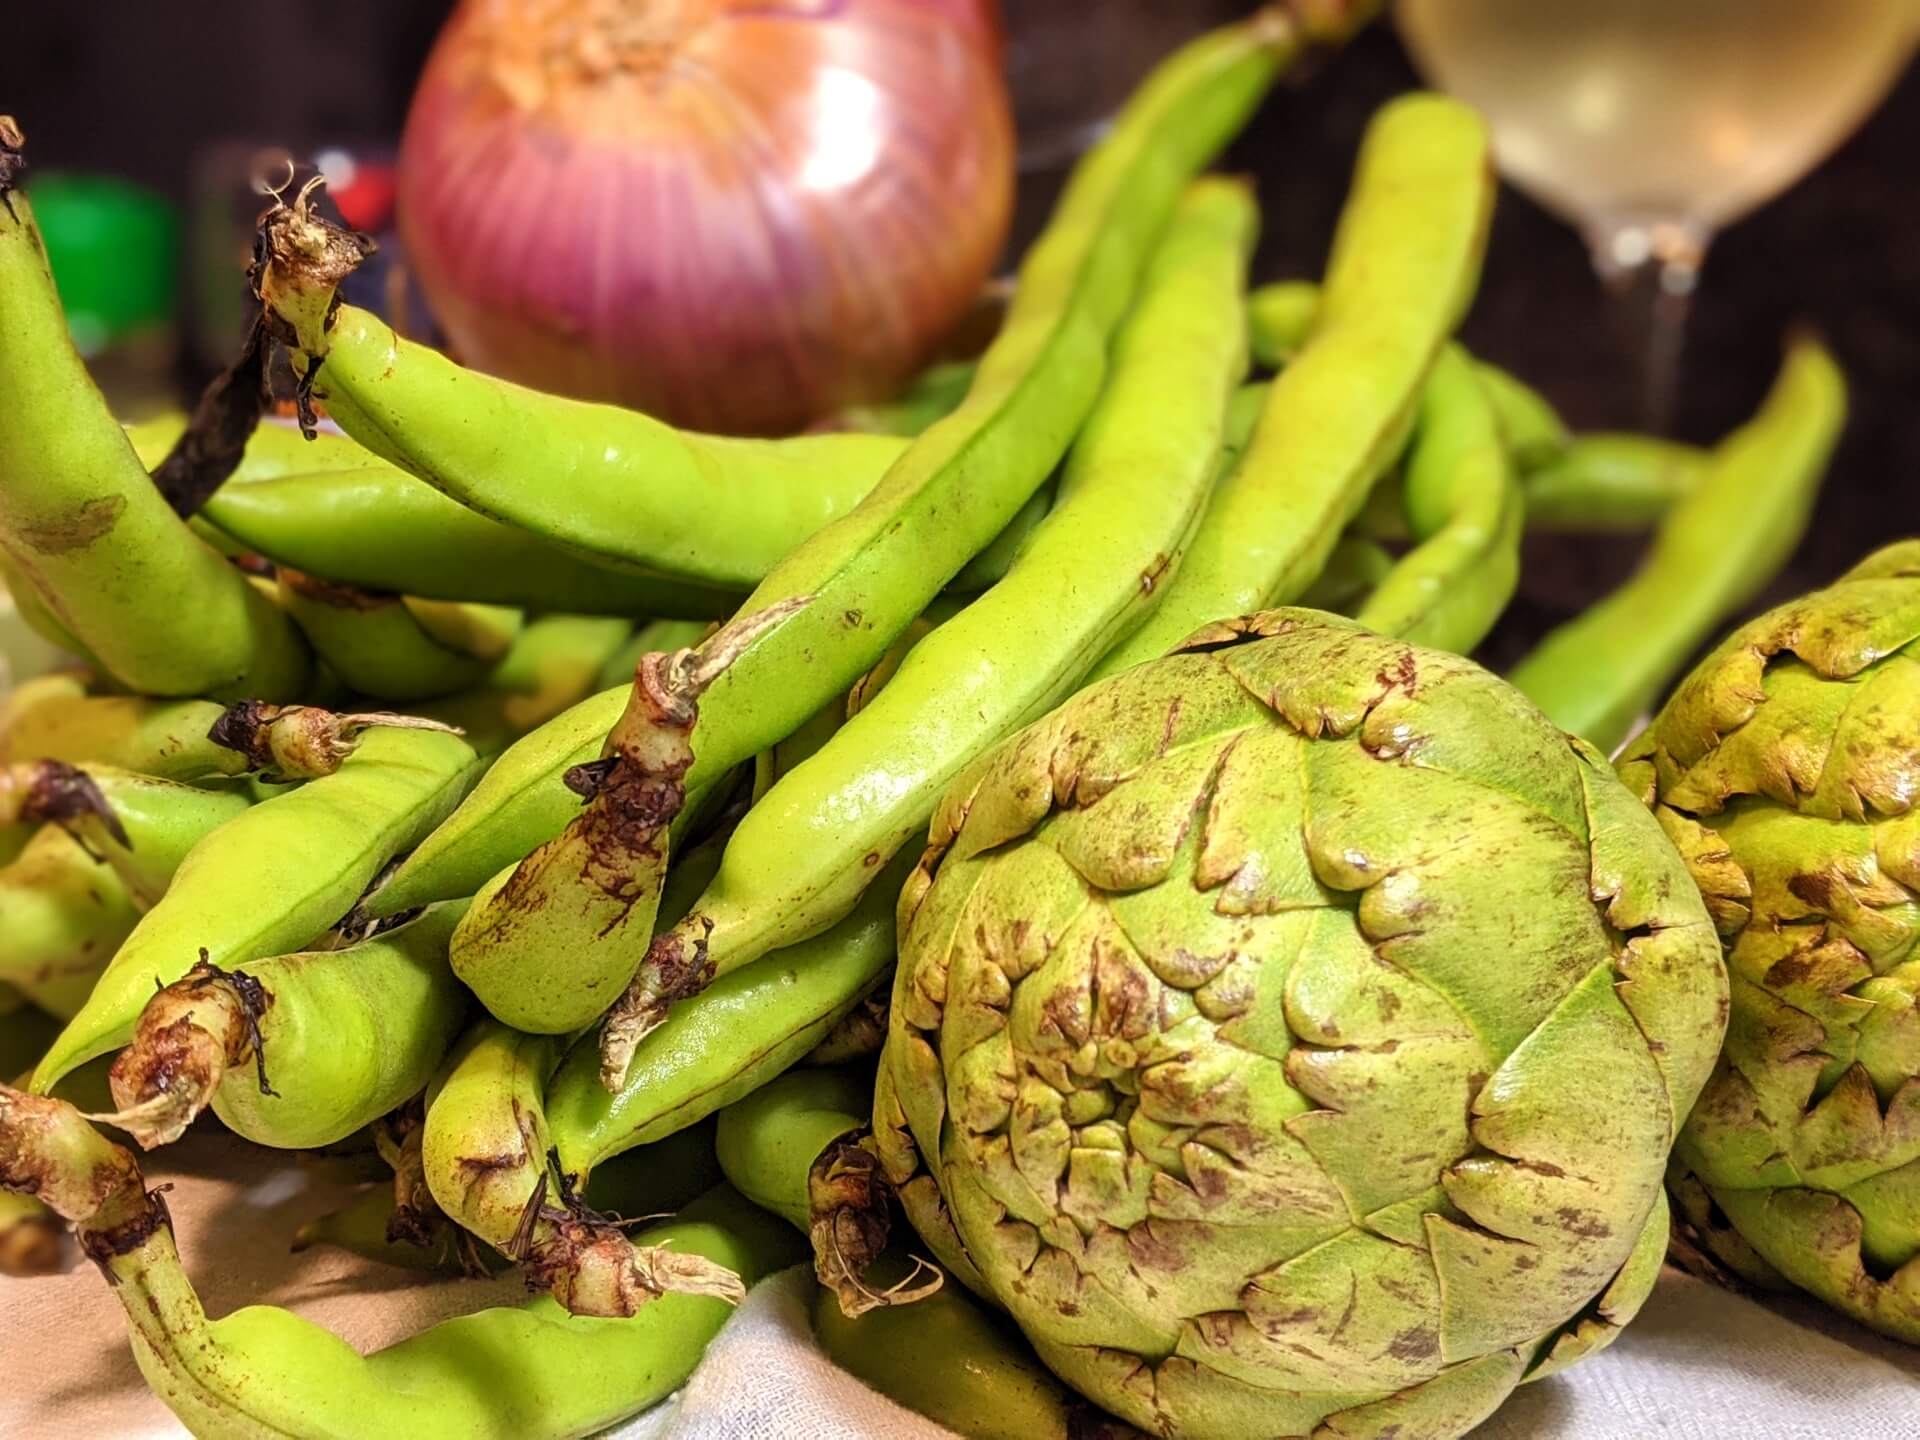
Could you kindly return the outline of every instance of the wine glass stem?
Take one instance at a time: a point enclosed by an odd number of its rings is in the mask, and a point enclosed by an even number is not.
[[[1638,368],[1640,421],[1651,434],[1670,435],[1677,403],[1680,366],[1692,293],[1697,283],[1710,237],[1703,228],[1688,222],[1634,218],[1609,221],[1592,227],[1588,237],[1595,269],[1612,296],[1612,304]]]

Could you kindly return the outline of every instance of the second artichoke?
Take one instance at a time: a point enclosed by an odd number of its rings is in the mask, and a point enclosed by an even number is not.
[[[1733,1017],[1724,1052],[1675,1150],[1674,1198],[1698,1238],[1720,1261],[1756,1284],[1789,1281],[1866,1324],[1920,1344],[1920,858],[1920,541],[1906,541],[1874,554],[1832,586],[1774,610],[1736,631],[1692,673],[1620,761],[1621,776],[1642,793],[1685,857],[1725,942]]]

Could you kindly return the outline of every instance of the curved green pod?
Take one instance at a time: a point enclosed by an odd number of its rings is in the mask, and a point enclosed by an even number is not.
[[[1340,534],[1399,451],[1413,422],[1429,367],[1470,303],[1479,278],[1494,190],[1486,125],[1473,109],[1439,95],[1413,94],[1384,106],[1367,129],[1306,343],[1271,384],[1259,422],[1239,465],[1217,486],[1183,563],[1153,615],[1092,671],[1097,679],[1161,655],[1202,624],[1298,598],[1321,570]]]
[[[851,511],[905,447],[897,437],[845,433],[758,441],[682,432],[638,412],[546,394],[461,367],[428,347],[401,339],[375,315],[345,304],[330,314],[323,334],[303,335],[299,366],[315,366],[315,393],[346,432],[381,457],[482,515],[518,527],[599,562],[726,587],[750,587],[818,529]]]
[[[289,698],[307,683],[310,667],[304,644],[280,610],[224,558],[193,535],[160,497],[72,345],[26,195],[0,180],[0,293],[7,297],[0,319],[0,541],[10,570],[24,576],[60,626],[124,686],[154,695]]]
[[[44,1010],[68,1021],[82,1011],[115,955],[140,920],[140,910],[120,877],[59,826],[42,826],[13,861],[0,869],[0,981],[12,986]]]
[[[1690,493],[1666,515],[1640,568],[1625,584],[1544,638],[1510,673],[1509,678],[1557,724],[1607,750],[1617,747],[1664,686],[1730,612],[1749,602],[1787,560],[1805,530],[1822,477],[1846,418],[1846,379],[1828,351],[1810,336],[1790,341],[1779,374],[1756,415],[1714,447],[1709,464]]]
[[[446,695],[478,685],[510,646],[523,617],[518,611],[499,607],[411,601],[405,596],[361,591],[284,569],[278,576],[281,601],[327,666],[353,691],[393,703],[417,702]],[[471,622],[457,644],[448,644],[445,627],[436,635],[419,609],[424,603],[470,612]]]
[[[335,773],[262,801],[209,835],[187,855],[167,893],[128,936],[84,1005],[35,1073],[33,1087],[43,1093],[76,1065],[124,1045],[153,988],[179,980],[201,954],[225,970],[303,946],[341,919],[386,860],[412,846],[449,811],[485,763],[456,735],[417,730],[374,730]]]
[[[237,486],[320,471],[331,473],[389,470],[388,463],[347,436],[322,429],[308,437],[291,421],[267,419],[256,425],[248,437],[242,458],[226,484]],[[175,411],[126,426],[126,435],[142,465],[151,470],[160,463],[187,427],[187,416]]]
[[[320,1440],[359,1440],[373,1430],[425,1440],[571,1440],[598,1432],[666,1397],[684,1383],[731,1312],[725,1301],[705,1296],[666,1294],[633,1318],[595,1319],[567,1315],[548,1297],[454,1318],[365,1357],[329,1331],[275,1306],[249,1306],[218,1318],[208,1316],[181,1263],[164,1203],[148,1190],[129,1152],[107,1142],[60,1102],[0,1091],[0,1185],[33,1189],[75,1225],[83,1250],[95,1255],[125,1313],[136,1362],[155,1393],[194,1434],[206,1440],[257,1440],[264,1435]],[[700,1259],[738,1274],[750,1283],[801,1258],[802,1247],[788,1227],[722,1186],[702,1197],[675,1219],[637,1232],[634,1244]]]
[[[277,1149],[310,1149],[336,1143],[424,1090],[465,1019],[470,1002],[447,965],[446,940],[465,905],[455,901],[353,946],[267,957],[230,972],[203,964],[150,998],[109,1077],[120,1114],[113,1122],[150,1148],[176,1140],[206,1105],[241,1138]]]
[[[717,981],[675,1007],[665,1022],[641,1041],[621,1087],[611,1094],[602,1082],[597,1045],[576,1044],[548,1086],[544,1114],[562,1172],[586,1174],[631,1148],[657,1142],[745,1096],[804,1058],[837,1021],[882,983],[895,958],[893,898],[910,865],[904,858],[882,873],[850,914],[825,933],[773,953]],[[672,916],[670,892],[662,911]]]
[[[134,904],[144,911],[158,902],[189,850],[210,832],[249,807],[252,797],[238,788],[202,788],[102,765],[78,767],[45,760],[16,764],[0,772],[0,817],[8,810],[6,792],[10,789],[24,798],[23,812],[34,820],[58,824],[119,876]]]
[[[613,569],[591,563],[545,540],[464,507],[405,472],[379,462],[379,468],[293,472],[278,477],[230,481],[207,502],[201,515],[235,541],[277,563],[351,586],[447,600],[486,602],[597,614],[720,618],[734,610],[745,590]]]
[[[1416,434],[1406,467],[1404,506],[1414,547],[1386,572],[1355,616],[1368,629],[1419,644],[1465,654],[1477,647],[1494,625],[1518,586],[1525,507],[1517,473],[1482,375],[1459,346],[1449,345],[1436,357],[1421,398]]]
[[[923,828],[941,787],[980,750],[1070,693],[1114,641],[1151,615],[1218,474],[1246,437],[1229,431],[1247,358],[1237,320],[1244,305],[1245,270],[1257,231],[1257,210],[1244,184],[1210,177],[1188,186],[1147,262],[1134,308],[1116,335],[1108,382],[1068,455],[1053,508],[1025,539],[1005,578],[913,645],[888,682],[819,752],[781,778],[736,827],[715,882],[679,926],[655,939],[631,986],[608,1017],[601,1044],[610,1077],[620,1074],[622,1051],[697,985],[830,925],[873,883],[875,870]],[[701,956],[689,982],[686,958]]]
[[[1528,528],[1532,530],[1630,532],[1652,528],[1697,488],[1710,463],[1710,453],[1698,447],[1654,436],[1616,432],[1592,432],[1573,436],[1561,453],[1524,476]]]
[[[951,1284],[906,1304],[877,1307],[857,1317],[846,1316],[831,1287],[818,1287],[812,1307],[813,1332],[833,1363],[898,1404],[973,1440],[1133,1440],[1140,1433],[1106,1416],[1060,1383],[1004,1319],[988,1311],[959,1285]],[[920,1267],[897,1248],[868,1269],[868,1282],[878,1289],[913,1282]]]

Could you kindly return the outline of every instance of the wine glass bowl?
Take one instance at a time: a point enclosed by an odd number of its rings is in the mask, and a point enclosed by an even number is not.
[[[1920,5],[1910,0],[1512,0],[1397,0],[1396,24],[1416,64],[1430,81],[1479,107],[1490,122],[1498,165],[1508,180],[1583,231],[1601,277],[1641,305],[1648,419],[1661,429],[1671,408],[1685,296],[1692,291],[1714,233],[1796,182],[1841,143],[1879,103],[1908,60],[1920,33]]]

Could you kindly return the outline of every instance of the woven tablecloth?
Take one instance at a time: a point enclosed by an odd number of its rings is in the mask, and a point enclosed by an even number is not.
[[[1920,1352],[1886,1341],[1795,1299],[1758,1304],[1669,1269],[1633,1327],[1611,1349],[1539,1384],[1525,1387],[1475,1435],[1490,1440],[1625,1440],[1656,1436],[1751,1440],[1909,1440],[1920,1435]],[[482,1281],[443,1279],[371,1264],[326,1247],[290,1254],[287,1243],[298,1226],[339,1205],[350,1192],[336,1178],[239,1144],[209,1128],[148,1159],[149,1181],[173,1183],[169,1199],[184,1259],[212,1315],[253,1303],[281,1303],[369,1351],[442,1318],[525,1295],[512,1275]],[[682,1393],[613,1432],[630,1440],[791,1440],[794,1436],[938,1440],[949,1433],[895,1406],[831,1365],[813,1345],[808,1320],[811,1280],[795,1269],[757,1286]],[[59,1278],[0,1282],[1,1437],[173,1437],[185,1433],[147,1390],[130,1356],[120,1310],[99,1275],[84,1261]]]

